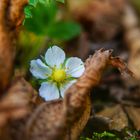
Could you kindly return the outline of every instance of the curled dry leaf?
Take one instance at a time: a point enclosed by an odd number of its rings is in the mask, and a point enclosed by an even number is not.
[[[109,107],[105,108],[104,110],[96,114],[98,116],[108,118],[110,120],[108,124],[109,129],[111,130],[115,130],[120,131],[125,128],[128,127],[128,121],[127,116],[123,110],[123,108],[119,105],[115,105],[117,106]]]
[[[131,5],[127,4],[125,8],[125,13],[123,17],[123,20],[122,20],[125,31],[125,35],[124,37],[128,47],[130,51],[130,56],[128,62],[128,66],[133,72],[134,73],[137,80],[140,80],[140,71],[139,73],[140,67],[140,32],[139,21],[135,12],[132,6],[131,8]]]
[[[25,5],[26,3],[27,5],[27,0],[0,0],[0,92],[3,92],[6,88],[9,83],[13,70],[13,63],[15,54],[15,50],[14,46],[16,37],[17,25],[21,24],[22,22],[23,13],[23,9]]]
[[[23,1],[19,0],[11,0],[10,15],[11,24],[12,22],[14,26],[17,27],[22,24],[22,23],[24,19],[23,9],[26,4],[27,6],[28,0],[21,0]]]
[[[64,100],[59,101],[59,100],[54,101],[46,103],[37,108],[27,123],[26,134],[27,139],[42,140],[48,139],[51,140],[60,140],[69,139],[76,140],[79,135],[85,126],[88,120],[89,119],[91,106],[89,93],[91,89],[97,85],[98,85],[105,68],[110,64],[116,67],[125,72],[130,74],[129,71],[124,63],[120,59],[116,59],[112,57],[111,56],[112,51],[106,50],[108,51],[104,51],[102,48],[101,50],[97,51],[94,55],[87,59],[86,64],[86,69],[84,73],[75,84],[68,89],[65,94]]]
[[[31,108],[30,106],[31,106],[30,104],[32,101],[33,96],[35,93],[34,89],[32,88],[30,84],[27,83],[24,79],[20,78],[14,80],[13,84],[9,90],[7,91],[7,95],[2,98],[0,102],[0,128],[6,124],[7,122],[8,124],[8,120],[18,119],[23,117],[27,114],[28,114]]]
[[[133,124],[137,130],[140,130],[140,107],[126,106],[125,109],[129,117],[133,123]]]

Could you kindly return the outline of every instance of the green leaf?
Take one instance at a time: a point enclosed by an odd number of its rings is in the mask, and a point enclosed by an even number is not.
[[[32,18],[32,15],[31,8],[26,8],[29,6],[36,7],[39,3],[42,4],[49,5],[55,2],[54,0],[29,0],[29,2],[28,6],[27,6],[24,8],[25,18]],[[64,0],[56,0],[56,1],[63,3],[66,1]]]
[[[66,21],[62,22],[57,22],[53,24],[50,25],[47,30],[47,35],[52,38],[63,40],[67,40],[71,39],[76,36],[80,34],[81,30],[81,26],[80,28],[79,24],[76,23],[71,21]]]
[[[38,2],[38,0],[29,0],[29,5],[30,5],[34,7],[36,7]]]
[[[39,0],[40,3],[45,4],[46,2],[46,0]]]
[[[77,23],[70,21],[59,21],[56,19],[57,11],[58,13],[58,8],[56,2],[54,0],[50,0],[50,3],[48,5],[44,4],[42,4],[38,3],[36,7],[37,8],[30,9],[32,10],[32,14],[30,11],[30,16],[27,17],[33,16],[33,18],[25,20],[25,24],[24,24],[27,30],[32,32],[36,34],[37,35],[44,35],[57,40],[68,40],[73,38],[79,34],[80,34],[81,30],[81,27]]]
[[[56,0],[56,1],[63,3],[66,1],[64,0]]]
[[[55,4],[56,3],[51,2],[50,5],[48,5],[38,4],[36,9],[32,9],[32,14],[33,18],[27,19],[26,18],[25,25],[24,23],[26,29],[29,31],[30,31],[38,35],[46,35],[46,28],[53,22],[54,22],[58,8],[57,7]]]
[[[30,6],[27,6],[24,8],[25,18],[32,18],[31,7]]]
[[[52,0],[46,0],[46,3],[49,5],[51,1]]]
[[[81,137],[80,136],[80,140],[91,140],[93,139]]]

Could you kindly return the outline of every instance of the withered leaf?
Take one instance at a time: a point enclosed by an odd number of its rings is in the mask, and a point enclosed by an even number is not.
[[[139,20],[136,13],[135,12],[135,11],[131,5],[129,4],[128,4],[125,6],[124,13],[122,20],[125,31],[124,37],[128,47],[130,51],[130,56],[128,62],[128,66],[133,72],[136,76],[134,77],[138,80],[140,80],[140,71],[139,73],[140,66],[140,62],[139,64],[140,58],[140,33],[139,24]]]
[[[130,106],[127,107],[126,105],[125,109],[127,113],[134,125],[137,130],[140,130],[140,107],[134,107],[132,106],[128,107]]]
[[[120,105],[116,105],[112,107],[106,107],[105,109],[95,115],[102,117],[108,118],[110,120],[108,124],[109,125],[109,129],[111,130],[115,130],[120,131],[126,127],[128,127],[128,121],[127,117],[125,113]]]
[[[10,82],[12,76],[13,70],[13,66],[15,54],[15,42],[17,34],[16,32],[17,30],[17,26],[22,23],[24,14],[23,15],[23,10],[25,5],[29,1],[25,0],[0,0],[0,93],[4,92]]]
[[[29,105],[33,96],[35,93],[35,91],[30,84],[26,82],[23,78],[18,78],[14,80],[13,84],[9,90],[8,90],[6,95],[1,99],[0,104],[0,127],[1,127],[7,123],[8,123],[8,120],[11,120],[21,118],[25,116],[29,111],[30,107]]]

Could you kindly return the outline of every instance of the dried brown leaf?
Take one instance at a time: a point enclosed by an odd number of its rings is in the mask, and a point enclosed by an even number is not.
[[[0,0],[0,92],[3,92],[6,88],[9,83],[11,77],[13,72],[13,66],[15,54],[15,41],[16,37],[17,25],[21,24],[22,20],[21,19],[23,16],[23,9],[25,5],[27,2],[27,0]]]
[[[140,108],[138,107],[134,107],[132,106],[128,107],[130,106],[127,107],[126,105],[125,109],[129,117],[133,123],[136,129],[139,130],[140,130]]]
[[[111,130],[115,130],[120,131],[125,128],[128,127],[128,121],[127,116],[120,105],[115,105],[117,106],[109,107],[105,108],[105,109],[95,115],[102,117],[105,117],[109,119],[111,121],[107,124],[109,125],[109,129]]]
[[[31,107],[31,106],[28,105],[31,104],[33,96],[34,96],[35,92],[31,85],[27,83],[24,79],[20,78],[14,80],[13,84],[9,90],[8,90],[6,95],[1,99],[0,104],[0,128],[6,124],[7,122],[8,124],[8,120],[18,119],[24,117],[30,111]]]
[[[137,80],[140,80],[140,71],[139,73],[140,65],[140,34],[139,21],[137,16],[133,8],[130,4],[128,4],[125,6],[124,13],[123,20],[122,20],[125,31],[124,37],[128,47],[130,51],[130,55],[128,63],[128,66],[133,73],[134,73]]]

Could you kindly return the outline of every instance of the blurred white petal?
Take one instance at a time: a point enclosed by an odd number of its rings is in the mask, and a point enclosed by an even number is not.
[[[39,90],[39,95],[47,101],[54,100],[59,98],[59,91],[57,87],[54,83],[44,82],[41,84],[41,86]]]
[[[32,60],[30,64],[30,71],[34,77],[38,78],[39,79],[46,79],[48,76],[49,75],[52,73],[52,70],[47,66],[39,59],[35,60]]]
[[[66,62],[66,70],[68,71],[66,71],[68,75],[72,75],[71,76],[76,78],[80,77],[83,73],[85,69],[84,64],[80,58],[74,57],[69,58]]]
[[[62,63],[63,65],[65,58],[65,52],[60,48],[56,46],[52,46],[54,47],[49,48],[46,53],[45,56],[46,63],[50,66],[53,67],[56,65],[57,68],[59,68]]]

